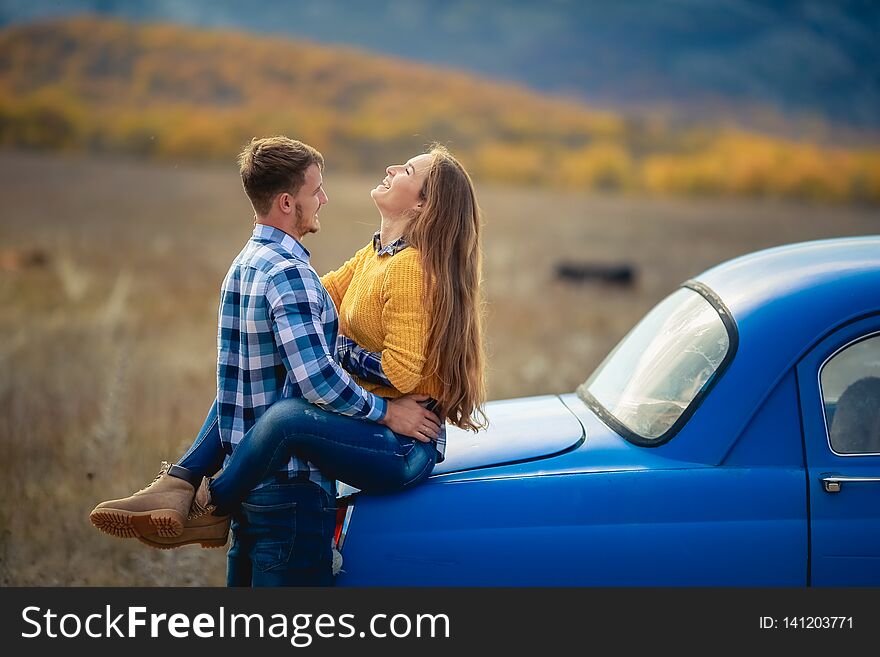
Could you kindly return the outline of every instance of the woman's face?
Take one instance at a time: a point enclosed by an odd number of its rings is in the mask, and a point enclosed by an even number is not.
[[[403,164],[389,166],[386,170],[386,176],[380,184],[371,191],[371,196],[380,212],[384,216],[400,216],[411,210],[418,209],[422,201],[420,194],[432,162],[432,156],[428,154],[422,154],[412,158]]]

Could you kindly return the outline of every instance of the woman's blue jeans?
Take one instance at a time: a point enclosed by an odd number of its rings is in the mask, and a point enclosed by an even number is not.
[[[182,457],[175,464],[186,468],[197,477],[210,477],[221,469],[226,455],[220,438],[217,411],[217,403],[215,399],[208,412],[200,430],[192,444]]]
[[[435,464],[437,454],[433,443],[424,443],[397,434],[377,423],[355,419],[326,411],[302,399],[283,399],[270,406],[237,446],[222,472],[211,483],[211,500],[222,510],[231,510],[244,500],[255,486],[279,469],[294,455],[314,463],[327,477],[338,480],[367,492],[384,493],[407,489],[427,479]],[[219,436],[215,403],[212,407],[196,440],[178,464],[201,476],[209,476],[219,469],[225,455]]]
[[[221,512],[231,512],[233,541],[227,557],[227,586],[328,586],[333,584],[331,543],[335,525],[335,500],[319,485],[311,481],[293,481],[272,484],[253,490],[256,485],[281,468],[293,454],[312,462],[328,476],[369,492],[390,492],[415,486],[428,477],[435,464],[437,453],[433,443],[424,443],[398,435],[379,424],[353,419],[323,410],[301,399],[284,399],[272,404],[237,445],[225,468],[212,481],[210,487],[212,501]],[[194,443],[178,463],[197,476],[210,476],[221,468],[225,455],[219,432],[215,401]]]

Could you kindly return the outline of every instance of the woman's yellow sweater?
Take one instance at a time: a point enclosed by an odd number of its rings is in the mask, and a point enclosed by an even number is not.
[[[422,302],[423,282],[424,278],[418,251],[410,246],[394,254],[378,255],[372,241],[359,251],[340,268],[323,276],[321,280],[333,299],[339,315],[340,333],[350,338],[367,350],[381,354],[382,370],[396,388],[391,388],[354,377],[358,384],[377,395],[388,398],[396,398],[405,394],[420,393],[439,399],[440,381],[436,376],[427,377],[423,376],[429,318]]]

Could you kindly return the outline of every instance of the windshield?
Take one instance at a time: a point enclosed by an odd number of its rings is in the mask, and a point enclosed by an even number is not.
[[[729,351],[731,339],[727,327],[715,307],[699,293],[689,288],[681,288],[666,298],[642,319],[605,359],[591,376],[577,391],[590,404],[590,396],[627,429],[645,442],[660,442],[718,370]]]

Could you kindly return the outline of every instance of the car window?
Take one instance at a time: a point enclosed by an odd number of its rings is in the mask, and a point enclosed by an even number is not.
[[[731,335],[717,308],[699,292],[689,288],[681,288],[665,299],[643,318],[609,355],[578,391],[588,403],[596,402],[627,430],[642,442],[658,441],[664,438],[718,371],[730,351]]]
[[[854,341],[838,351],[827,360],[820,369],[820,384],[829,444],[835,453],[848,454],[880,453],[880,333]]]

